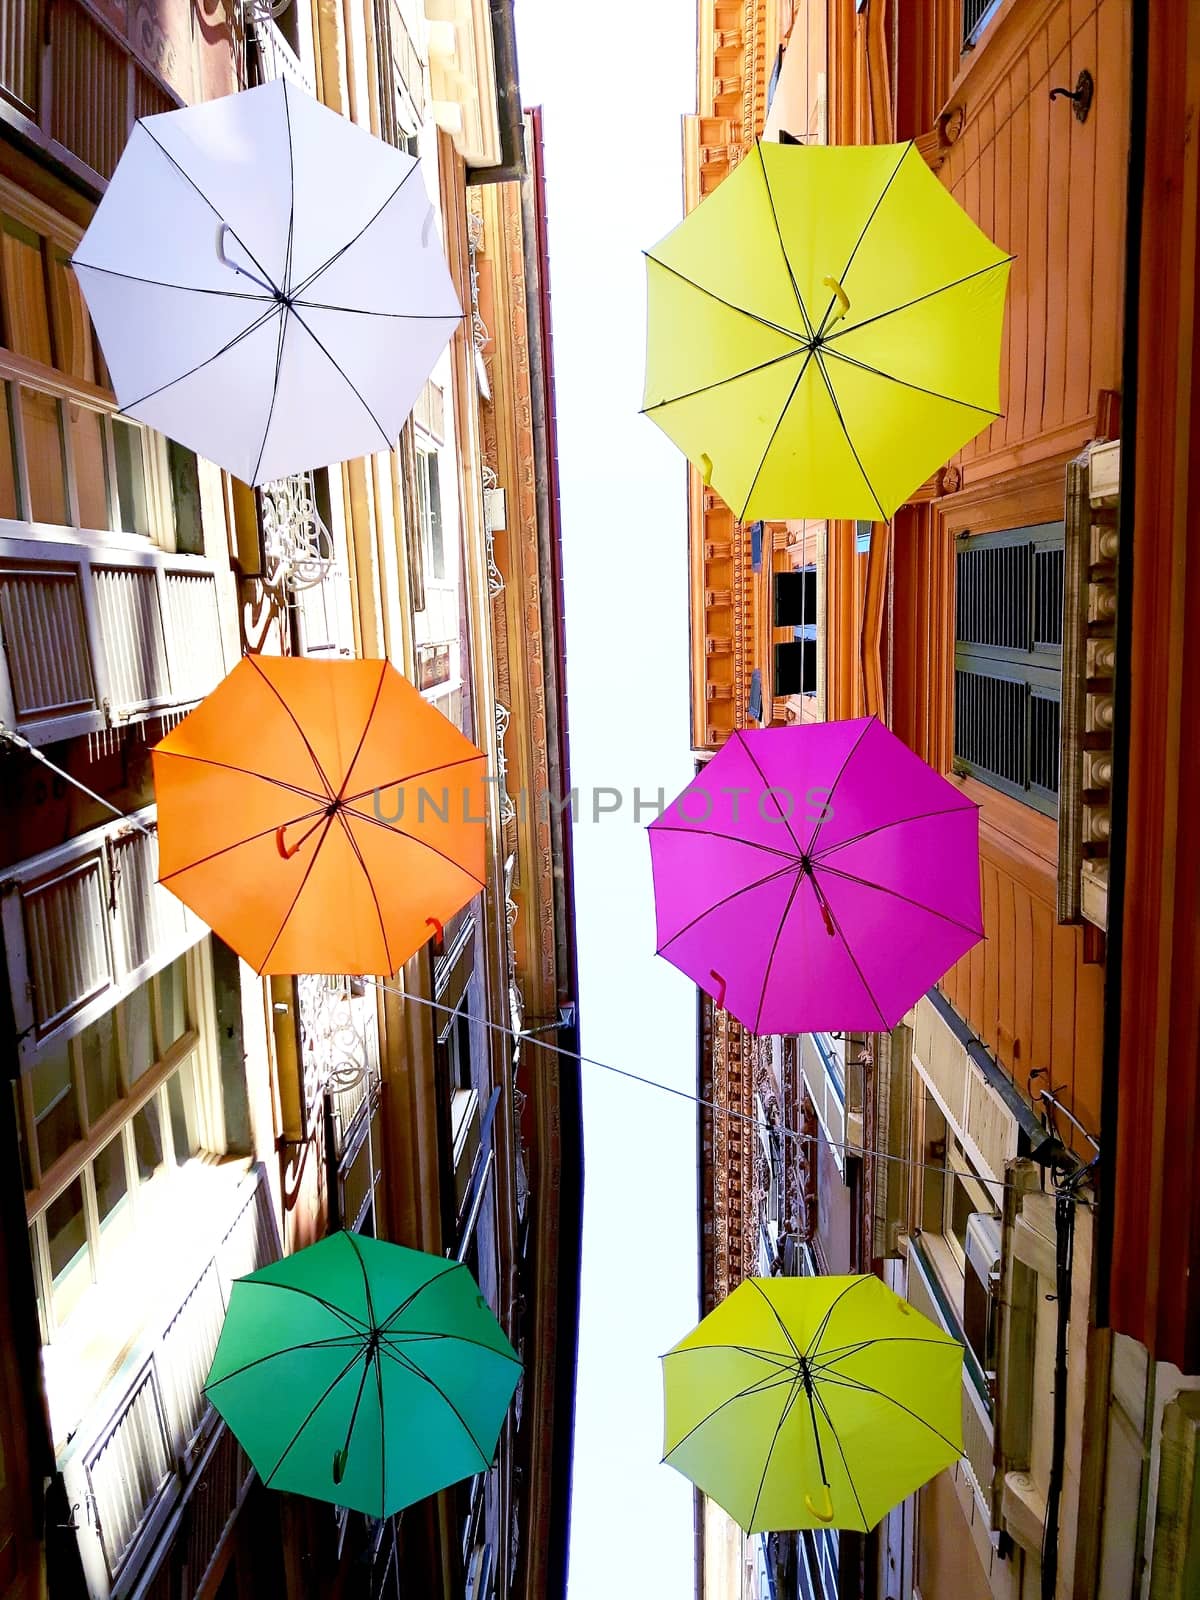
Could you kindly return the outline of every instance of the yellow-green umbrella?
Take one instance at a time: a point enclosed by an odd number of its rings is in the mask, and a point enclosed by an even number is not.
[[[665,1459],[716,1501],[747,1533],[828,1525],[867,1532],[889,1510],[961,1455],[961,1346],[873,1276],[748,1279],[664,1357]]]
[[[761,142],[685,220],[648,253],[648,331],[644,411],[674,440],[741,520],[838,517],[881,521],[998,414],[1000,341],[1010,259],[982,233],[930,171],[913,144],[815,148]]]

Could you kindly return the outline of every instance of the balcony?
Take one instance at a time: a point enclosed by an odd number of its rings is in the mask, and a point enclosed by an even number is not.
[[[202,1388],[215,1350],[233,1280],[280,1257],[280,1244],[264,1169],[255,1166],[239,1184],[224,1217],[203,1233],[208,1242],[191,1257],[190,1287],[149,1324],[113,1379],[103,1388],[73,1434],[58,1462],[88,1595],[94,1600],[122,1600],[157,1586],[160,1563],[180,1560],[172,1542],[186,1515],[187,1582],[178,1592],[190,1596],[198,1592],[252,1480],[250,1464],[204,1397]]]

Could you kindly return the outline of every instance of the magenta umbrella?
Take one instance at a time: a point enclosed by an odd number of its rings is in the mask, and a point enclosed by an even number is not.
[[[649,829],[657,915],[657,950],[754,1033],[892,1029],[924,992],[982,937],[977,807],[904,745],[876,717],[736,733]]]

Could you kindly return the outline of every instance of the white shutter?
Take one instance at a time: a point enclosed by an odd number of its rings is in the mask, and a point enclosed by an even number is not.
[[[216,686],[225,671],[215,570],[202,558],[163,552],[146,545],[89,542],[81,539],[19,539],[0,536],[0,633],[4,646],[0,672],[0,719],[36,744],[68,738],[196,702]]]
[[[205,935],[205,926],[154,879],[157,871],[157,841],[121,819],[19,864],[0,885],[0,910],[11,999],[22,1063],[31,1061],[49,1039],[59,1040],[75,1034]],[[153,807],[135,814],[144,827],[154,825]]]

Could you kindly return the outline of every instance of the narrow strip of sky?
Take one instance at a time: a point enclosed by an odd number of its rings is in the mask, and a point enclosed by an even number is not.
[[[623,810],[575,829],[582,1049],[694,1092],[696,1079],[695,989],[656,956],[646,821],[632,817],[632,793],[678,792],[692,775],[688,713],[688,588],[685,469],[667,441],[639,414],[644,351],[645,285],[642,253],[678,222],[682,209],[681,115],[695,109],[695,0],[656,0],[637,9],[633,31],[622,30],[617,13],[542,0],[517,0],[518,53],[523,100],[543,105],[564,549],[572,778],[584,797],[605,786],[625,795]],[[689,1484],[663,1464],[660,1356],[697,1317],[697,1193],[695,1108],[648,1089],[584,1071],[585,1212],[569,1600],[609,1600],[616,1593],[680,1600],[694,1597],[693,1497]]]

